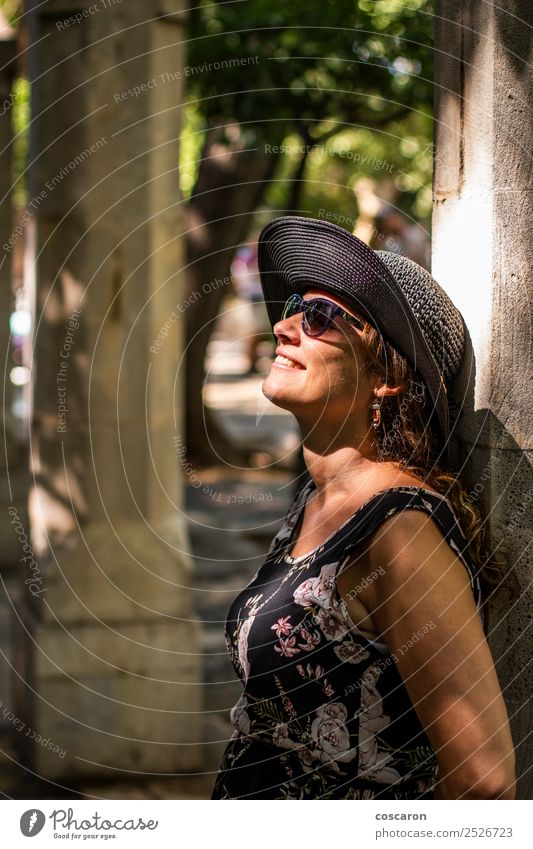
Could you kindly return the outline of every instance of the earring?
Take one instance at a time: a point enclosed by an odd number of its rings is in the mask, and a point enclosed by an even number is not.
[[[381,412],[380,408],[381,404],[377,399],[371,404],[372,414],[372,426],[375,431],[379,428],[381,421]]]

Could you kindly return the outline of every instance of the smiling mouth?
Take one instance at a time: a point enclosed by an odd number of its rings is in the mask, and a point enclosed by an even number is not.
[[[275,359],[273,364],[276,365],[288,368],[299,369],[303,371],[304,367],[298,364],[293,361],[282,355],[278,355]]]

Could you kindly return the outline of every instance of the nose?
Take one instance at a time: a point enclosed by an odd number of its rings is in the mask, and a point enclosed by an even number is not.
[[[299,342],[300,336],[302,317],[302,313],[300,312],[281,320],[280,320],[274,324],[273,329],[274,336],[278,339],[287,339],[294,343]]]

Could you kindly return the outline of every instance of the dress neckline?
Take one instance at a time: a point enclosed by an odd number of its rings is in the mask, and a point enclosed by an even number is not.
[[[451,501],[446,496],[422,486],[410,485],[400,485],[385,488],[375,493],[364,502],[334,531],[318,545],[309,551],[296,557],[292,557],[288,552],[292,545],[295,533],[300,524],[301,518],[310,493],[316,485],[311,477],[309,481],[302,490],[300,504],[297,510],[297,517],[285,547],[283,560],[289,564],[297,564],[311,557],[321,550],[360,513],[370,503],[380,496],[390,492],[407,490],[425,493],[447,503],[453,515],[455,521],[457,522]]]

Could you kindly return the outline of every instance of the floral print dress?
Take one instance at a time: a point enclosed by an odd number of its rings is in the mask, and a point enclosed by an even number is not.
[[[230,606],[224,633],[230,659],[245,688],[229,716],[235,729],[224,753],[211,799],[407,799],[430,798],[439,773],[435,756],[386,644],[366,638],[352,621],[336,585],[336,576],[349,561],[354,547],[396,511],[407,508],[427,511],[437,523],[449,544],[468,570],[478,613],[483,623],[479,582],[466,553],[466,542],[448,499],[421,487],[393,487],[373,495],[327,540],[311,552],[294,559],[288,554],[307,499],[315,485],[311,478],[301,486],[261,568]],[[422,638],[428,625],[412,636],[412,642]]]

